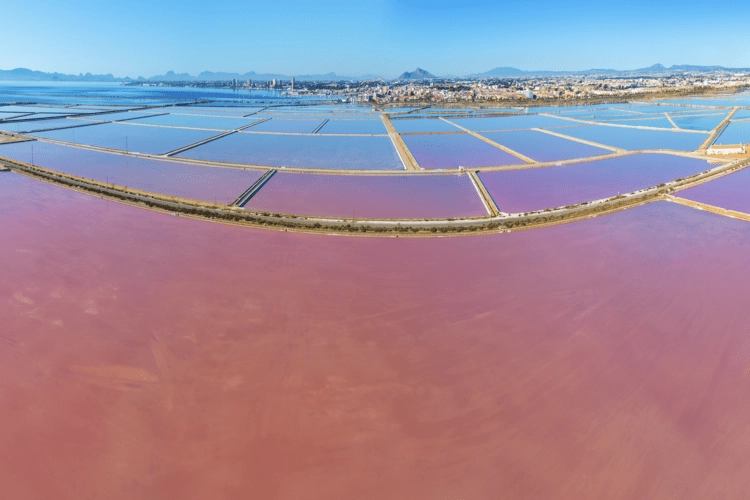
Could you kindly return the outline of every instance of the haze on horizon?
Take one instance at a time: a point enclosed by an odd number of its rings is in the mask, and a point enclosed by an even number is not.
[[[735,49],[750,46],[750,32],[744,27],[750,4],[739,0],[728,0],[718,10],[694,0],[635,0],[610,4],[592,0],[504,2],[478,0],[469,5],[449,0],[417,1],[374,0],[362,5],[339,1],[258,3],[231,1],[209,6],[195,0],[155,2],[141,0],[119,3],[73,0],[63,3],[46,0],[35,0],[10,3],[3,7],[4,49],[0,54],[0,69],[23,67],[42,71],[68,73],[111,73],[119,77],[153,76],[170,70],[195,75],[203,71],[278,73],[294,75],[334,72],[352,76],[367,74],[391,77],[418,66],[438,75],[461,75],[483,72],[502,65],[527,70],[581,70],[593,68],[632,69],[659,63],[750,67],[750,52]]]

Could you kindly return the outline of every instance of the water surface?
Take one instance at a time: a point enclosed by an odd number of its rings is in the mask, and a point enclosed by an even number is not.
[[[277,166],[289,166],[307,168],[382,170],[404,169],[390,138],[386,136],[360,137],[355,136],[349,137],[310,135],[295,135],[261,134],[240,132],[222,138],[179,154],[178,156],[212,161]]]
[[[207,167],[173,162],[160,161],[70,147],[36,141],[0,145],[0,156],[92,180],[155,193],[203,201],[230,204],[258,179],[263,173],[255,171]]]
[[[393,119],[391,120],[394,127],[399,133],[418,132],[459,132],[461,129],[443,120],[435,118],[424,118],[420,119]]]
[[[680,128],[696,130],[711,131],[715,128],[726,118],[726,114],[720,114],[722,115],[708,116],[673,117],[673,119]]]
[[[669,149],[669,150],[690,151],[698,149],[707,138],[708,134],[636,129],[620,127],[610,127],[593,125],[568,128],[557,131],[563,134],[606,145],[628,150]]]
[[[94,121],[86,121],[67,118],[56,118],[56,119],[32,121],[12,122],[0,122],[0,130],[17,133],[27,133],[48,130],[66,128],[70,127],[89,126],[93,125]]]
[[[520,131],[496,132],[485,132],[481,135],[539,162],[545,162],[581,158],[611,153],[611,151],[532,130],[524,130]]]
[[[750,423],[746,297],[750,294],[750,224],[672,204],[657,203],[582,222],[537,230],[478,237],[422,239],[333,237],[248,229],[154,213],[70,191],[14,174],[0,174],[0,235],[1,297],[0,375],[5,409],[0,415],[0,476],[5,494],[13,498],[59,498],[61,490],[79,498],[197,498],[227,497],[351,499],[366,496],[385,498],[497,497],[500,490],[516,498],[743,498],[750,469],[746,431]]]
[[[380,119],[366,120],[356,120],[330,119],[317,133],[326,134],[386,134],[387,132],[384,125]]]
[[[452,122],[473,131],[494,130],[507,130],[537,128],[564,127],[571,126],[574,122],[558,118],[538,115],[516,115],[504,117],[492,117],[456,119],[451,119]]]
[[[204,116],[195,116],[185,115],[168,114],[133,120],[132,123],[137,124],[149,124],[165,126],[211,129],[218,130],[233,130],[252,123],[258,119],[253,117],[243,118],[239,117],[235,118]]]
[[[617,196],[689,176],[713,168],[707,161],[670,155],[646,154],[560,166],[497,172],[485,172],[478,174],[501,211],[516,213],[554,208]]]
[[[474,186],[468,176],[342,176],[278,173],[251,199],[245,208],[267,212],[353,218],[416,219],[426,218],[452,218],[487,215],[486,210]]]
[[[750,144],[750,121],[744,122],[731,122],[715,141],[715,144],[722,145]]]
[[[408,135],[402,136],[404,141],[421,167],[425,169],[445,169],[462,167],[492,166],[524,163],[522,160],[469,134],[442,134],[438,135]]]
[[[164,154],[217,135],[219,132],[207,130],[193,130],[142,126],[123,123],[106,123],[98,125],[36,133],[35,136],[79,144],[118,150],[151,154]]]
[[[318,119],[308,120],[280,119],[273,118],[253,127],[253,132],[275,132],[298,133],[312,133],[323,121]]]
[[[691,200],[700,202],[726,209],[750,214],[750,171],[746,168],[740,171],[680,192],[675,195]]]

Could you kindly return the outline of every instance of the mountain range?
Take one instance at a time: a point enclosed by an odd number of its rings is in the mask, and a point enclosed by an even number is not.
[[[100,75],[88,73],[70,74],[41,72],[23,68],[8,70],[0,70],[0,81],[58,81],[81,82],[122,82],[141,81],[164,82],[225,81],[235,79],[242,81],[251,80],[258,81],[273,80],[290,80],[293,76],[281,74],[248,72],[243,74],[237,73],[205,71],[195,76],[185,73],[178,74],[172,71],[147,78],[139,76],[136,80],[129,77],[122,78],[116,77],[111,74]],[[586,75],[647,75],[726,71],[727,72],[750,72],[750,68],[729,68],[718,66],[674,65],[667,68],[660,63],[649,67],[632,70],[596,69],[577,71],[524,70],[511,67],[498,67],[485,72],[465,75],[466,78],[503,78],[545,76]],[[356,77],[341,75],[332,72],[323,74],[315,74],[293,75],[297,81],[339,81],[350,80],[361,81],[383,78],[372,74],[361,75]],[[440,78],[423,69],[418,68],[414,71],[404,72],[395,80],[418,80]]]
[[[195,76],[185,73],[177,73],[169,71],[162,75],[158,75],[147,78],[140,76],[136,78],[126,77],[122,78],[116,77],[111,74],[101,75],[87,73],[76,74],[51,73],[36,71],[24,68],[17,68],[10,70],[0,70],[0,81],[50,81],[95,82],[119,82],[142,81],[167,82],[218,81],[224,81],[236,79],[240,81],[253,80],[290,80],[293,76],[281,74],[248,72],[243,74],[238,73],[205,71]],[[298,81],[330,81],[353,80],[370,80],[380,78],[376,75],[362,75],[358,77],[345,76],[332,72],[324,74],[313,74],[293,75]]]
[[[729,68],[721,66],[674,65],[670,67],[666,67],[661,64],[655,64],[649,67],[631,70],[599,69],[591,69],[580,71],[555,71],[533,70],[522,70],[510,67],[498,67],[486,72],[468,75],[468,77],[477,78],[506,77],[556,76],[573,75],[619,75],[640,74],[644,75],[667,74],[698,72],[715,72],[719,71],[734,72],[750,72],[750,68]]]

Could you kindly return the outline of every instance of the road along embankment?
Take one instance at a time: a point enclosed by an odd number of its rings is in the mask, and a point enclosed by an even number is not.
[[[235,206],[204,202],[152,193],[90,180],[11,160],[0,158],[0,165],[6,166],[15,172],[69,188],[140,207],[193,218],[247,226],[270,228],[278,230],[335,234],[429,237],[433,236],[464,235],[492,232],[504,232],[541,227],[580,220],[625,209],[653,201],[665,199],[667,195],[727,174],[748,166],[750,159],[741,159],[689,177],[630,193],[569,206],[524,213],[492,215],[461,219],[380,220],[370,219],[338,219],[251,211]]]

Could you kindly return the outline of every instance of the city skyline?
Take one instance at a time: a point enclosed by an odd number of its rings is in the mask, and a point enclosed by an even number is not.
[[[750,13],[747,4],[731,1],[718,12],[692,1],[629,2],[625,5],[601,5],[588,0],[556,5],[541,1],[509,4],[480,1],[467,6],[446,2],[378,1],[356,6],[334,0],[311,5],[294,1],[276,5],[249,5],[230,2],[210,11],[197,2],[161,2],[157,4],[137,0],[126,5],[101,5],[90,0],[79,0],[62,6],[45,0],[8,5],[3,9],[9,36],[0,59],[0,69],[23,67],[46,72],[108,74],[123,77],[153,76],[169,71],[194,75],[204,71],[244,73],[248,71],[294,75],[334,72],[346,76],[376,75],[391,78],[419,66],[437,75],[467,75],[505,66],[538,71],[579,71],[593,68],[630,69],[646,67],[656,63],[749,67],[750,55],[729,48],[748,45],[750,35],[742,27],[743,14]]]

